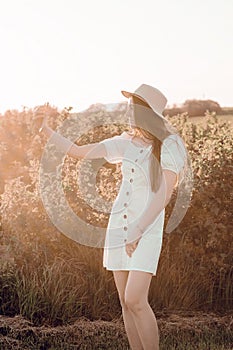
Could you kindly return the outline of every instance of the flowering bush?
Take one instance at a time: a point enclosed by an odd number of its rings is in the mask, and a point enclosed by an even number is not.
[[[226,122],[220,122],[214,113],[205,115],[206,124],[198,125],[190,122],[186,112],[175,117],[169,117],[172,124],[177,128],[184,139],[191,158],[194,180],[194,186],[191,202],[185,217],[178,227],[170,234],[164,234],[164,243],[157,277],[152,284],[151,292],[156,299],[156,307],[180,307],[195,308],[202,307],[208,302],[208,307],[226,308],[230,306],[232,301],[232,288],[230,283],[232,276],[232,262],[231,245],[233,228],[232,219],[232,189],[233,185],[232,168],[232,149],[233,143],[230,125]],[[9,111],[0,119],[0,166],[3,170],[1,174],[1,214],[2,232],[1,240],[3,253],[0,267],[4,270],[4,262],[8,261],[12,267],[11,274],[21,278],[37,273],[42,278],[51,266],[58,279],[62,273],[75,273],[72,266],[74,260],[86,268],[82,270],[88,293],[98,300],[90,311],[90,302],[85,304],[86,314],[98,317],[103,311],[108,314],[107,304],[100,307],[99,301],[104,299],[105,290],[114,290],[113,280],[107,281],[108,272],[103,270],[101,251],[76,244],[61,234],[51,222],[41,200],[39,188],[39,170],[42,153],[46,143],[46,137],[38,133],[38,128],[33,123],[33,110],[23,112]],[[89,203],[94,204],[95,198],[91,196],[89,188],[93,168],[89,164],[81,171],[86,184],[81,193],[78,184],[80,161],[66,155],[62,169],[62,181],[63,189],[70,206],[77,215],[88,223],[103,227],[107,225],[108,215],[92,208],[82,197],[83,193],[90,196]],[[76,141],[79,145],[92,142],[97,142],[105,138],[121,133],[124,128],[125,116],[121,106],[120,113],[115,110],[111,112],[94,110],[79,115],[79,122],[81,126],[90,121],[89,126],[101,115],[109,125],[97,126],[89,130]],[[111,203],[116,196],[121,179],[120,164],[115,165],[104,162],[97,175],[96,191],[104,198]],[[77,116],[66,109],[60,113],[55,108],[47,107],[50,112],[49,125],[55,129],[59,128],[68,117],[71,121],[70,127],[66,130],[66,136],[71,137],[73,132],[72,123],[77,122]],[[170,215],[176,194],[175,192],[166,210],[166,221]],[[55,263],[61,256],[64,261],[59,270],[54,269]],[[89,276],[96,276],[97,285],[89,284]],[[105,284],[102,292],[94,289]],[[112,292],[116,302],[117,298],[116,292]],[[117,302],[111,306],[116,311]],[[29,307],[25,315],[31,315]],[[111,125],[112,115],[116,122]],[[59,317],[54,314],[53,322]],[[183,295],[188,291],[189,297]],[[58,200],[53,193],[54,201]],[[4,271],[4,282],[7,277]],[[72,260],[72,264],[64,264]],[[65,285],[63,293],[67,293]],[[62,271],[63,265],[66,270]],[[17,298],[18,307],[20,302]],[[45,286],[47,282],[43,279]]]

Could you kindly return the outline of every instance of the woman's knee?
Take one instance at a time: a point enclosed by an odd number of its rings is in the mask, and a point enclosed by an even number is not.
[[[126,311],[130,310],[129,309],[128,305],[126,304],[125,299],[120,299],[121,308]]]
[[[126,303],[124,294],[120,295],[119,294],[119,299],[122,310],[123,309],[127,310],[128,309],[128,305]]]
[[[135,295],[134,293],[126,293],[124,299],[124,303],[126,306],[126,307],[132,311],[139,312],[144,309],[148,303],[147,298],[142,296]]]

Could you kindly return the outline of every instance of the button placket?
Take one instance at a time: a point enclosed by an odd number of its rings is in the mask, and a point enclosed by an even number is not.
[[[123,214],[124,223],[123,226],[123,230],[125,238],[124,239],[124,243],[128,242],[127,241],[127,236],[126,238],[128,227],[128,217],[127,212]]]
[[[126,235],[127,237],[128,223],[128,216],[127,211],[128,203],[126,200],[124,203],[125,211],[123,215],[124,222],[123,226],[124,238],[124,243],[126,243],[127,239]],[[127,190],[125,194],[127,198],[129,195],[129,191]]]
[[[129,199],[128,199],[128,203],[127,201],[123,202],[125,203],[123,204],[126,209],[126,211],[123,215],[123,217],[125,221],[124,226],[123,224],[123,229],[124,235],[127,236],[128,226],[128,219],[127,210]],[[128,189],[125,193],[126,198],[130,198],[129,197],[130,193],[130,192]],[[129,180],[130,184],[132,184],[134,180],[132,175],[131,176]],[[133,166],[131,169],[131,173],[133,174],[135,172],[135,168]],[[127,242],[127,238],[125,236],[124,241],[125,243]]]
[[[124,223],[122,226],[123,234],[125,238],[124,239],[124,243],[128,242],[127,241],[127,237],[126,239],[128,228],[128,218],[127,211],[128,203],[125,201],[124,203],[125,211],[123,215]],[[136,167],[139,162],[139,160],[143,159],[146,154],[145,153],[143,148],[138,150],[139,154],[138,155],[138,157],[134,160]],[[136,173],[135,166],[133,166],[132,165],[130,173],[131,172],[129,180],[130,184],[132,185],[134,181],[134,174]],[[125,197],[129,197],[129,193],[128,189],[125,193]]]
[[[128,219],[127,210],[128,204],[125,200],[124,204],[125,210],[126,208],[126,213],[123,214],[123,219],[124,217],[125,222],[123,226],[123,229],[124,235],[127,235],[128,227]],[[131,168],[131,175],[129,181],[131,185],[133,184],[134,180],[135,168],[133,165]],[[130,196],[129,195],[129,193],[128,189],[125,193],[126,197]],[[144,151],[144,149],[141,149],[139,152],[141,155]],[[135,163],[138,163],[139,158],[136,158],[135,161]],[[127,238],[124,238],[124,242],[126,243],[127,242]]]
[[[132,184],[134,180],[133,176],[132,174],[130,178],[129,181],[131,184]],[[131,173],[133,174],[135,172],[135,168],[132,167],[131,169]]]

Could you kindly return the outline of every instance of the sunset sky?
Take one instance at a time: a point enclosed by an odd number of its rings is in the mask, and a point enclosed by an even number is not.
[[[233,0],[74,0],[0,0],[0,38],[1,52],[0,77],[1,81],[0,100],[0,114],[7,109],[20,109],[24,106],[33,107],[47,102],[59,108],[71,106],[77,111],[82,110],[94,103],[114,103],[126,100],[119,92],[123,89],[133,91],[142,83],[150,84],[160,89],[168,97],[168,104],[181,103],[190,98],[203,99],[212,99],[219,102],[221,106],[233,106]]]

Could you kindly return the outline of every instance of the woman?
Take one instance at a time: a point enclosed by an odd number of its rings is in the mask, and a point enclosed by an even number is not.
[[[106,234],[103,261],[103,265],[107,270],[112,270],[122,309],[124,323],[129,342],[132,349],[154,350],[159,348],[159,338],[157,322],[154,314],[148,302],[148,294],[151,278],[156,274],[162,243],[165,208],[169,202],[173,191],[178,182],[179,176],[185,164],[185,147],[181,139],[168,124],[162,113],[167,101],[164,95],[157,89],[143,83],[134,93],[122,91],[123,95],[129,99],[129,121],[131,128],[131,132],[124,132],[120,135],[109,138],[97,143],[80,146],[70,143],[68,155],[78,158],[86,158],[91,159],[104,158],[112,164],[122,162],[122,172],[123,176],[121,186],[117,197],[112,207]],[[46,119],[44,119],[41,129],[45,132],[47,136],[51,136],[54,132],[46,123]],[[57,145],[62,149],[63,143],[67,145],[67,139],[60,135],[57,139]]]

